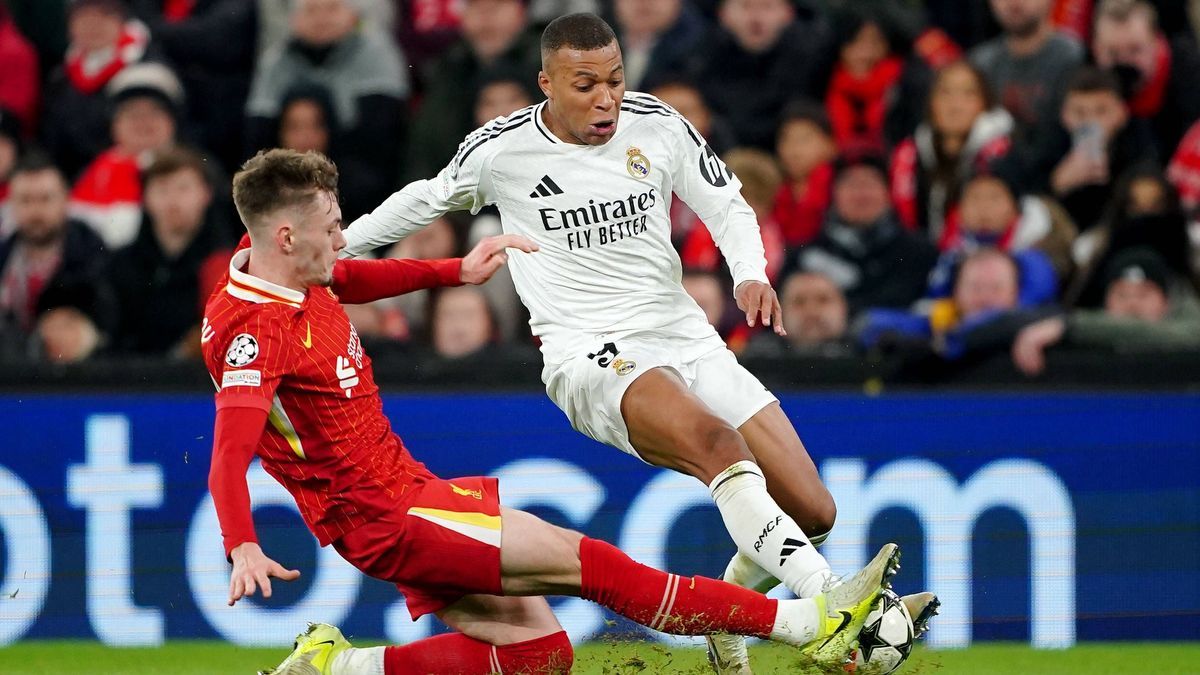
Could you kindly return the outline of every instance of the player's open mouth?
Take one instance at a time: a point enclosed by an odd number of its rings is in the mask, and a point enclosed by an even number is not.
[[[598,135],[611,135],[615,130],[616,123],[615,120],[607,120],[605,121],[596,123],[589,125],[593,134]]]

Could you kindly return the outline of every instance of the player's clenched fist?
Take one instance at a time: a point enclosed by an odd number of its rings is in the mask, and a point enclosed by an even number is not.
[[[491,278],[508,260],[506,249],[512,248],[528,253],[536,252],[539,246],[531,240],[519,235],[499,235],[484,238],[462,259],[460,279],[465,284],[482,284]]]
[[[243,597],[252,595],[260,588],[264,599],[272,596],[270,577],[274,577],[286,581],[292,581],[300,576],[299,570],[288,570],[265,555],[258,544],[251,542],[246,542],[233,549],[230,556],[233,562],[228,603],[230,607]]]
[[[748,326],[755,327],[761,314],[763,326],[771,326],[778,335],[782,336],[786,335],[782,320],[782,312],[780,303],[774,290],[769,284],[755,281],[745,281],[738,285],[735,291],[736,300],[739,308],[746,313]]]

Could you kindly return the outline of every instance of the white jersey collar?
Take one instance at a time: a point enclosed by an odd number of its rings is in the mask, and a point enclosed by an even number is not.
[[[251,248],[246,248],[236,252],[230,262],[229,281],[225,288],[226,292],[239,299],[257,303],[279,302],[299,309],[306,297],[305,293],[270,282],[241,271],[242,267],[246,266],[250,258]]]
[[[548,101],[544,101],[535,107],[533,114],[533,119],[536,127],[541,134],[546,140],[552,144],[564,144],[564,142],[553,133],[549,129],[542,119],[542,114],[548,104]]]
[[[542,115],[548,104],[548,100],[536,105],[532,115],[535,126],[543,137],[551,144],[560,145],[568,145],[578,147],[584,149],[594,149],[601,146],[591,146],[584,144],[567,143],[556,136],[548,127],[543,120]],[[613,140],[622,130],[622,125],[619,116],[618,119],[617,128],[613,136]],[[611,143],[612,139],[608,142]]]

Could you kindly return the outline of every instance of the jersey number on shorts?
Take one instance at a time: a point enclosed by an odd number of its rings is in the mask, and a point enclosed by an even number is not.
[[[614,357],[618,355],[619,351],[614,343],[606,343],[601,350],[595,353],[590,353],[586,356],[591,360],[595,360],[598,366],[602,368],[607,368],[612,362]]]

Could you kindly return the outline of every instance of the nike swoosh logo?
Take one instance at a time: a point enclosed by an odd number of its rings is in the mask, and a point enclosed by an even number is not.
[[[311,330],[311,323],[306,322],[307,328],[307,332],[305,340],[302,341],[302,343],[306,349],[310,349],[312,345]]]
[[[311,649],[304,653],[302,657],[306,663],[311,664],[312,660],[316,657],[318,653],[316,650]],[[333,640],[326,640],[328,641],[317,642],[310,646],[314,647],[318,647],[322,645],[330,645],[331,647],[335,644]]]
[[[821,645],[818,649],[819,650],[823,648],[852,621],[852,616],[850,612],[846,611],[840,611],[842,618],[842,620],[840,624]]]

